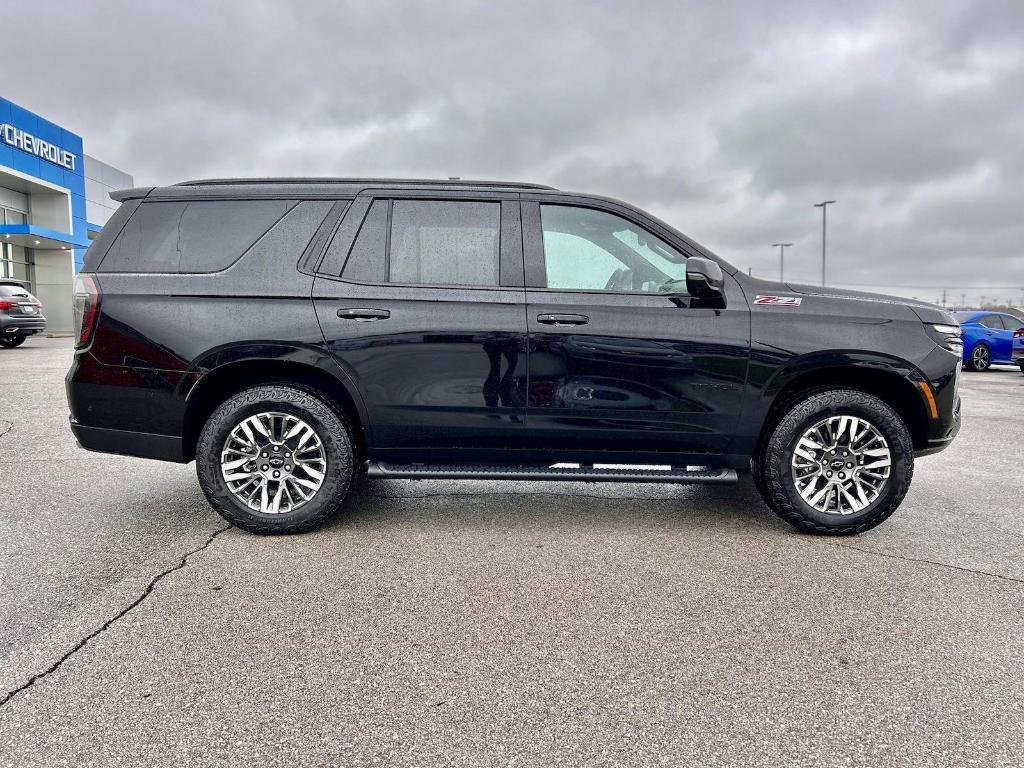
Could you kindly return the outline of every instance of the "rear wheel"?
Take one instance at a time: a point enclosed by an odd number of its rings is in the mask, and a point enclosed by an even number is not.
[[[197,474],[202,489],[215,510],[234,525],[259,534],[285,534],[306,531],[319,525],[339,509],[349,490],[354,474],[353,440],[344,414],[311,392],[283,384],[254,387],[234,395],[215,410],[202,429],[196,449]]]
[[[967,364],[968,369],[973,371],[980,372],[987,370],[991,364],[991,351],[986,344],[980,343],[973,349]]]
[[[870,529],[887,519],[901,503],[909,487],[913,472],[913,445],[907,426],[896,412],[880,399],[861,391],[836,389],[815,394],[794,403],[776,424],[757,464],[769,506],[783,519],[803,531],[825,534],[854,534]]]
[[[18,347],[26,341],[28,335],[19,335],[0,337],[0,346],[7,348],[11,348]]]

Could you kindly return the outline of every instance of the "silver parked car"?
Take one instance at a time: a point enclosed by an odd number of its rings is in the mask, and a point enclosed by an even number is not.
[[[31,335],[43,332],[46,326],[46,320],[43,314],[42,305],[22,284],[15,281],[0,280],[0,347],[9,348],[20,346]]]

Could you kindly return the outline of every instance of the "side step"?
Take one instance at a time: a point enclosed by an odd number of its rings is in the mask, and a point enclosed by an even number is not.
[[[705,467],[682,467],[630,465],[604,465],[584,466],[572,464],[540,465],[463,465],[392,464],[383,462],[368,462],[366,466],[367,476],[373,478],[523,480],[601,482],[674,483],[679,484],[732,484],[737,482],[737,473],[735,469]]]

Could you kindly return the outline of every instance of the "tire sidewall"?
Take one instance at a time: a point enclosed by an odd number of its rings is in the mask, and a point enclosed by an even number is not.
[[[343,419],[324,402],[303,390],[283,385],[266,385],[243,391],[230,398],[213,412],[201,432],[196,451],[197,474],[202,488],[212,506],[223,516],[235,525],[258,533],[289,533],[308,529],[330,515],[347,495],[354,473],[354,457],[351,439]],[[264,411],[273,411],[296,416],[307,422],[317,434],[324,448],[327,466],[324,481],[314,497],[293,512],[281,514],[262,513],[247,506],[231,492],[221,473],[220,456],[229,434],[244,419]]]
[[[851,390],[833,390],[807,399],[797,404],[778,424],[768,444],[766,459],[770,480],[769,485],[780,514],[787,511],[809,524],[805,528],[833,531],[847,529],[853,532],[871,527],[890,515],[901,502],[907,491],[913,470],[913,446],[907,428],[897,413],[879,399],[867,394]],[[883,436],[889,447],[892,462],[888,479],[881,493],[864,510],[848,515],[827,514],[814,509],[800,495],[792,475],[791,464],[793,451],[804,432],[814,424],[832,416],[855,416],[869,421]]]

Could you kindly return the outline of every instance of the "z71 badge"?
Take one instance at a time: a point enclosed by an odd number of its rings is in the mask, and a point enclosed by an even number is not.
[[[789,307],[800,307],[803,298],[785,296],[763,295],[757,295],[753,304],[762,305],[773,305]]]

